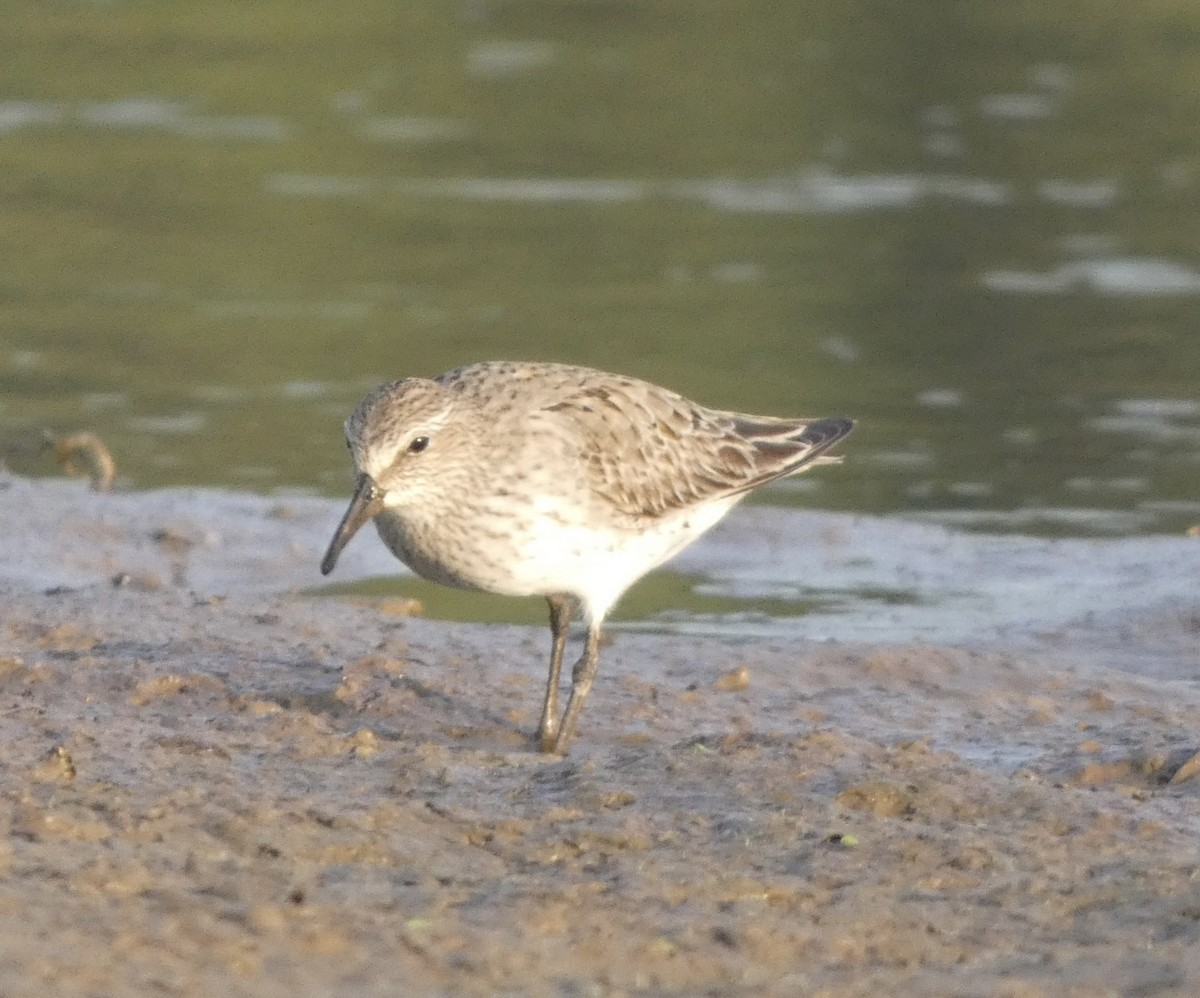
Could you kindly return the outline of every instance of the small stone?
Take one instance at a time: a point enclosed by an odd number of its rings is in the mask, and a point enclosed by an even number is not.
[[[725,673],[714,682],[713,689],[724,692],[733,692],[745,690],[749,685],[750,679],[748,667],[744,665]]]

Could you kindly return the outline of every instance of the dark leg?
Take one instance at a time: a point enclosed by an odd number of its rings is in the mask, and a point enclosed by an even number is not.
[[[563,755],[573,735],[586,698],[593,684],[598,665],[600,636],[600,626],[598,622],[590,625],[587,633],[584,652],[573,668],[571,692],[558,735],[550,750]],[[547,750],[543,742],[543,752]]]
[[[544,752],[554,751],[558,727],[558,710],[557,705],[562,661],[572,613],[572,605],[569,598],[561,596],[549,596],[547,600],[550,612],[550,623],[552,631],[552,649],[548,680],[540,725],[538,731],[539,749]]]

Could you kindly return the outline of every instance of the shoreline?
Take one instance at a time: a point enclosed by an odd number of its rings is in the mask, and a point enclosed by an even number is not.
[[[1200,981],[1200,791],[1197,603],[1186,588],[1128,613],[1073,617],[1039,635],[1024,627],[966,642],[815,641],[615,632],[570,755],[560,759],[531,752],[549,637],[544,627],[443,623],[388,614],[379,601],[298,595],[323,547],[332,500],[252,498],[190,490],[100,498],[67,483],[14,480],[0,495],[14,520],[2,559],[6,833],[0,852],[0,989],[6,994],[394,994],[398,981],[418,993],[702,991],[829,994],[1186,994]],[[357,544],[345,553],[351,574],[384,574],[395,566],[379,544]]]

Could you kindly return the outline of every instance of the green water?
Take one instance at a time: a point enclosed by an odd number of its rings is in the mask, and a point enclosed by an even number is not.
[[[41,428],[97,431],[113,450],[124,487],[209,484],[261,491],[345,492],[348,472],[339,424],[361,394],[377,381],[494,357],[554,359],[620,370],[658,381],[715,406],[773,413],[858,416],[845,465],[768,492],[764,500],[865,512],[995,512],[1010,529],[1177,531],[1199,520],[1200,232],[1200,11],[1188,4],[814,3],[553,2],[356,3],[214,0],[208,3],[8,3],[0,38],[0,432],[9,465],[25,473],[54,474],[50,460],[28,453]]]
[[[549,620],[546,604],[542,599],[498,596],[445,587],[419,578],[382,577],[351,583],[325,585],[311,590],[315,595],[373,598],[407,597],[418,601],[423,615],[441,618],[493,623],[500,622],[543,625]],[[697,592],[697,579],[668,570],[658,570],[639,582],[622,601],[618,617],[623,620],[638,619],[666,622],[683,618],[690,620],[707,617],[729,620],[739,614],[751,613],[764,618],[798,617],[824,604],[816,598],[807,601],[758,598],[752,601],[723,595],[705,595]]]

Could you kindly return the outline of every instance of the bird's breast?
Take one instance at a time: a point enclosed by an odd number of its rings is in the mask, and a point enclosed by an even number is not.
[[[601,615],[633,581],[686,546],[713,524],[738,497],[728,497],[719,502],[635,526],[627,518],[597,516],[594,509],[546,493],[518,502],[511,496],[451,511],[443,506],[439,517],[425,517],[419,512],[385,510],[374,519],[380,536],[392,553],[420,576],[446,585],[508,595],[571,594]]]
[[[464,526],[452,517],[444,516],[435,522],[426,522],[419,517],[407,516],[387,510],[376,516],[375,524],[380,537],[389,550],[414,572],[426,579],[457,588],[488,589],[486,569],[488,558]]]

